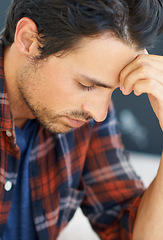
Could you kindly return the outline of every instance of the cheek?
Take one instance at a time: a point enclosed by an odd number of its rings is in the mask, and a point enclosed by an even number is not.
[[[41,82],[42,82],[41,86],[40,97],[41,95],[41,91],[44,91],[44,100],[46,97],[46,103],[49,104],[53,103],[54,104],[58,104],[58,106],[68,106],[66,107],[78,106],[81,104],[82,98],[83,93],[78,88],[76,83],[73,79],[73,70],[69,68],[58,66],[56,64],[55,68],[51,66],[50,66],[43,68],[40,74],[42,79]]]
[[[74,94],[75,90],[72,85],[67,83],[61,79],[60,81],[53,77],[53,78],[46,77],[46,84],[42,84],[42,86],[40,86],[39,92],[39,96],[38,96],[43,103],[50,106],[60,107],[63,106],[72,106],[77,100],[77,99]],[[37,92],[36,93],[37,95]]]

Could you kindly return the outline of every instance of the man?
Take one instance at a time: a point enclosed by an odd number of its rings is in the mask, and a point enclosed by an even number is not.
[[[142,184],[129,165],[120,137],[113,107],[110,101],[113,90],[120,86],[124,94],[129,94],[133,89],[136,95],[146,92],[149,96],[151,103],[163,130],[163,99],[162,95],[163,81],[163,57],[147,55],[144,49],[152,45],[157,36],[162,30],[162,3],[158,0],[137,0],[133,1],[107,0],[73,0],[69,1],[53,0],[15,0],[10,8],[2,36],[0,54],[0,89],[1,93],[0,132],[0,191],[0,235],[3,240],[11,239],[30,240],[35,239],[46,240],[54,240],[72,217],[78,206],[82,208],[100,238],[111,240],[144,239],[162,239],[163,234],[162,211],[162,176],[163,167],[161,164],[157,176],[153,183],[145,192]]]

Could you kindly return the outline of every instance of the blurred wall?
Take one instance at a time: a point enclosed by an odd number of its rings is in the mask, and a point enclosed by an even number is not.
[[[10,3],[13,1],[9,0],[1,0],[0,5],[0,32],[3,28],[5,19],[7,10],[10,5]]]
[[[134,96],[134,94],[127,96],[122,95],[118,88],[113,94],[113,100],[117,111],[117,115],[122,133],[122,138],[125,145],[128,150],[139,151],[143,152],[156,153],[161,153],[163,142],[163,135],[161,131],[159,126],[158,121],[153,112],[149,103],[146,93],[139,97]],[[4,20],[6,15],[7,9],[11,2],[11,0],[1,0],[0,17],[0,32],[3,28]],[[158,40],[158,41],[154,49],[151,50],[150,53],[163,55],[163,35]]]

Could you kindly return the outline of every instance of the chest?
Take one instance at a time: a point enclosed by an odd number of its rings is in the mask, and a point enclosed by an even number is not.
[[[80,204],[84,195],[84,188],[82,184],[81,175],[84,166],[86,151],[88,143],[86,140],[84,145],[78,138],[62,136],[57,139],[52,135],[47,132],[42,132],[42,134],[34,140],[29,156],[28,169],[29,167],[29,181],[31,201],[34,220],[37,232],[42,235],[43,232],[47,232],[47,229],[53,229],[53,236],[57,234],[73,215],[75,210]],[[8,138],[4,136],[0,138],[3,143],[0,151],[1,160],[0,163],[0,192],[1,190],[0,199],[0,232],[2,232],[7,221],[9,212],[11,205],[12,197],[17,179],[17,177],[19,166],[20,151],[18,146],[14,145],[12,138]],[[5,186],[7,182],[11,184],[10,190],[6,191]]]

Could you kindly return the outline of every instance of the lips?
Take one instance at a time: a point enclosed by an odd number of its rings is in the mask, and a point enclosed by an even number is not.
[[[67,121],[69,125],[74,128],[80,127],[86,123],[85,121],[78,120],[67,117],[65,117],[66,121],[66,123]]]

